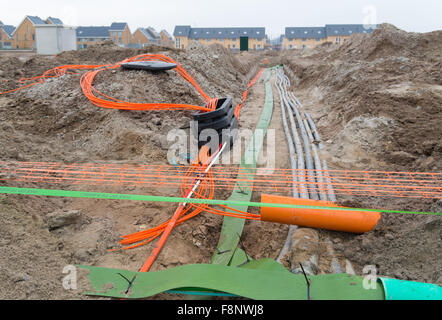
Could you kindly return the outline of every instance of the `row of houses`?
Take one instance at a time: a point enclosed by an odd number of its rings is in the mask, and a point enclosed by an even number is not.
[[[205,44],[211,44],[218,43],[231,50],[261,50],[266,48],[281,49],[305,49],[314,47],[325,42],[335,43],[339,44],[344,43],[352,34],[363,34],[372,32],[377,26],[365,26],[361,24],[328,24],[323,27],[285,27],[285,34],[278,38],[271,40],[266,36],[264,27],[250,28],[193,28],[190,26],[176,26],[174,31],[175,43],[175,47],[182,49],[186,48],[190,41],[198,41]]]
[[[264,27],[246,28],[193,28],[190,26],[176,26],[173,34],[175,38],[175,48],[182,49],[186,48],[191,41],[198,41],[204,44],[208,45],[217,43],[222,45],[227,48],[233,50],[263,50],[265,47],[267,38]]]
[[[189,25],[179,25],[175,27],[173,34],[174,38],[165,30],[158,32],[152,27],[145,27],[139,28],[132,34],[127,22],[115,22],[108,26],[80,26],[75,28],[75,40],[77,49],[84,49],[91,45],[104,43],[106,41],[111,41],[119,46],[140,48],[149,45],[158,45],[185,49],[191,41],[197,41],[207,45],[218,43],[231,50],[262,50],[267,48],[280,49],[305,49],[312,48],[325,42],[340,44],[344,42],[353,34],[373,33],[375,26],[369,27],[359,24],[327,24],[323,27],[285,27],[285,33],[276,39],[271,40],[267,37],[265,27],[239,28],[193,28]],[[4,25],[0,20],[0,49],[36,49],[36,27],[64,26],[60,18],[48,17],[45,21],[37,16],[26,16],[16,29],[13,25]]]
[[[11,25],[5,25],[0,20],[0,49],[19,49],[34,48],[36,36],[35,31],[35,25],[61,25],[62,21],[59,18],[49,17],[45,20],[43,20],[36,16],[26,16],[17,28]]]
[[[367,26],[360,24],[326,24],[325,27],[289,27],[285,28],[285,34],[281,36],[281,45],[282,49],[301,49],[312,48],[325,42],[339,44],[343,43],[354,34],[368,34],[373,32],[376,27],[375,25]]]
[[[109,40],[118,45],[124,47],[132,47],[141,48],[150,45],[157,45],[169,47],[173,47],[173,38],[165,29],[158,32],[152,27],[143,28],[139,28],[132,34],[127,23],[123,22],[115,22],[108,26],[81,26],[76,28],[77,45],[78,49],[84,49],[91,45],[104,43],[104,42]]]
[[[165,29],[158,33],[153,27],[139,28],[132,34],[126,22],[115,22],[108,26],[82,26],[76,27],[76,45],[78,49],[83,49],[90,45],[102,43],[109,40],[123,47],[141,47],[152,44],[172,47],[174,43],[171,35]],[[0,20],[0,49],[36,49],[36,28],[45,25],[51,25],[64,26],[61,19],[50,17],[44,20],[37,16],[26,16],[20,24],[16,27],[4,24]]]

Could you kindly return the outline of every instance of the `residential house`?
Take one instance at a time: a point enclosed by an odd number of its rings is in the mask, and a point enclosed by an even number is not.
[[[126,22],[116,22],[112,23],[109,29],[110,35],[111,40],[116,44],[123,47],[127,47],[130,42],[131,44],[132,40],[132,35],[128,25]]]
[[[326,24],[325,26],[327,37],[327,42],[331,42],[339,44],[343,43],[347,39],[353,34],[365,34],[372,33],[376,27],[365,27],[361,24]]]
[[[14,44],[14,48],[19,49],[35,49],[35,25],[43,25],[48,23],[37,16],[31,16],[27,15],[23,20],[17,27],[13,32]],[[63,24],[60,19],[54,18],[49,19],[54,19],[58,21]]]
[[[285,31],[285,36],[283,40],[283,49],[302,49],[311,48],[321,43],[326,42],[327,37],[326,32],[324,27],[288,27]]]
[[[101,44],[105,41],[111,39],[110,27],[106,26],[81,26],[76,28],[77,48],[80,49],[84,49],[91,45],[96,44]]]
[[[174,44],[173,37],[164,29],[160,31],[160,41],[162,46],[169,47],[173,47]]]
[[[15,43],[14,42],[13,33],[15,29],[15,27],[11,25],[4,25],[0,20],[0,49],[10,49],[14,48]]]
[[[133,37],[133,42],[138,45],[139,48],[144,47],[150,45],[160,45],[160,35],[151,27],[147,27],[149,28],[139,28],[134,32]]]
[[[340,44],[344,42],[353,34],[369,33],[373,32],[374,28],[366,28],[361,24],[326,24],[325,27],[286,27],[284,36],[282,42],[282,49],[309,49],[325,42],[330,42]]]
[[[175,43],[175,48],[183,49],[187,47],[190,41],[195,40],[207,45],[218,43],[231,50],[263,50],[266,42],[265,32],[265,28],[261,27],[257,28],[193,28],[190,26],[176,26],[174,31]]]

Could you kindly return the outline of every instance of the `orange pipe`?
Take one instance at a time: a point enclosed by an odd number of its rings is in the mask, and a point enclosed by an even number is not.
[[[374,228],[380,218],[380,212],[351,211],[324,209],[287,208],[261,207],[261,220],[264,221],[296,225],[300,226],[356,233],[362,233],[370,231]],[[263,194],[261,196],[261,202],[266,203],[291,204],[296,205],[306,205],[326,207],[338,207],[345,208],[332,202],[327,201],[304,199],[280,196]]]

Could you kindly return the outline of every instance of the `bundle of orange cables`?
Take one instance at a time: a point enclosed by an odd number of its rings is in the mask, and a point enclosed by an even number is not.
[[[125,110],[174,110],[178,109],[204,111],[212,111],[216,109],[218,99],[209,97],[199,86],[186,70],[178,63],[172,59],[162,54],[141,54],[114,64],[96,65],[65,65],[53,68],[36,77],[19,79],[19,83],[24,84],[20,87],[0,93],[0,95],[14,92],[43,83],[49,79],[61,77],[66,74],[76,74],[69,70],[89,70],[81,76],[80,83],[83,93],[97,107]],[[160,61],[177,64],[175,69],[179,76],[191,84],[206,101],[206,106],[200,106],[185,104],[161,103],[140,103],[124,101],[111,97],[97,90],[93,85],[94,80],[98,73],[106,70],[119,68],[125,62]],[[179,206],[171,219],[153,228],[128,235],[122,236],[121,245],[128,245],[124,249],[134,248],[150,242],[163,234],[158,244],[140,271],[148,271],[165,242],[173,227],[195,216],[204,211],[215,214],[247,219],[259,220],[259,215],[252,214],[224,206],[229,212],[211,208],[206,204],[183,203]],[[203,148],[200,153],[205,159],[199,158],[192,163],[181,184],[181,194],[187,197],[193,195],[198,198],[212,199],[215,191],[212,171],[208,163],[215,155],[208,156],[208,150]],[[239,118],[240,111],[247,97],[248,91],[256,82],[262,72],[262,68],[249,84],[240,103],[235,108],[235,116]],[[186,190],[186,186],[194,184],[194,188]],[[198,180],[193,176],[198,172]]]
[[[14,92],[36,85],[43,83],[49,79],[60,77],[68,73],[76,74],[68,70],[90,70],[83,74],[80,80],[80,84],[83,92],[88,99],[95,105],[99,107],[126,110],[159,110],[184,109],[191,110],[210,111],[215,109],[217,100],[209,97],[199,86],[186,70],[178,63],[172,59],[162,54],[143,54],[126,59],[115,64],[93,65],[65,65],[53,68],[48,70],[39,76],[28,78],[22,78],[17,81],[25,85],[4,92],[0,92],[0,95]],[[175,69],[179,76],[195,87],[199,94],[203,97],[206,102],[206,106],[201,106],[186,104],[160,103],[137,103],[120,100],[107,95],[94,88],[93,82],[98,73],[106,70],[119,68],[124,63],[137,61],[161,61],[176,64],[177,66]]]

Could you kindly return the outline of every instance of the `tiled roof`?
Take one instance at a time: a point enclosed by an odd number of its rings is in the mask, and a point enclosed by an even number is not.
[[[48,17],[49,22],[50,21],[54,24],[59,25],[63,25],[63,23],[61,19],[56,18],[52,17]]]
[[[115,22],[113,23],[112,23],[109,30],[114,31],[124,31],[125,27],[126,29],[127,23],[125,22]]]
[[[326,24],[325,26],[326,32],[328,36],[346,36],[350,35],[354,33],[369,33],[373,32],[374,28],[364,28],[364,25],[360,24]]]
[[[149,31],[145,28],[138,28],[138,30],[140,30],[146,37],[147,38],[150,40],[154,40],[155,39],[150,32],[147,32]]]
[[[155,38],[160,38],[160,36],[158,32],[152,27],[146,27],[148,28],[144,28]]]
[[[189,26],[175,26],[174,36],[187,36],[192,39],[230,39],[234,38],[245,37],[261,39],[265,38],[265,28],[261,27],[257,28],[249,28],[245,27],[237,28],[192,28]]]
[[[0,26],[4,24],[2,23],[4,22],[0,21]]]
[[[189,36],[190,31],[191,27],[192,26],[175,26],[174,32],[174,36],[185,36],[185,37]]]
[[[329,36],[348,36],[355,33],[369,33],[373,32],[374,28],[364,28],[364,25],[360,24],[328,24],[323,27],[285,27],[285,37],[289,39],[321,39],[325,38]]]
[[[110,28],[107,26],[81,26],[76,28],[76,32],[77,38],[110,38],[110,33],[109,35]]]
[[[39,17],[37,16],[25,16],[34,24],[46,24],[46,22]]]
[[[324,27],[287,27],[285,30],[285,37],[289,39],[295,38],[300,39],[298,38],[305,39],[309,39],[313,38],[318,39],[326,38],[326,31]]]
[[[167,30],[163,29],[160,33],[164,33],[169,39],[173,39],[173,37],[169,34]]]
[[[11,25],[2,25],[0,28],[2,28],[8,35],[8,36],[12,38],[12,35],[15,29],[15,27]]]

